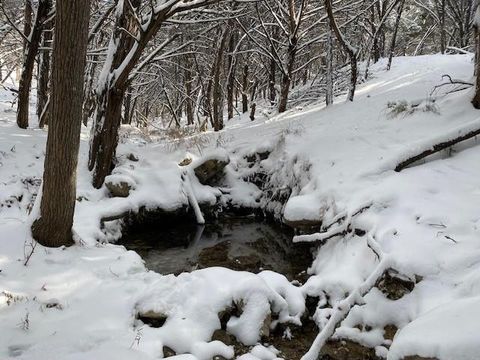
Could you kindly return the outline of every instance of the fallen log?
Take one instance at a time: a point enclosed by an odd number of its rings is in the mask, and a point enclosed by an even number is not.
[[[473,138],[478,135],[480,135],[480,126],[476,120],[477,125],[475,128],[469,127],[465,127],[457,130],[455,135],[448,135],[439,142],[432,145],[428,145],[426,149],[419,150],[419,152],[396,165],[395,172],[399,172],[414,163],[429,156],[446,149],[463,141]]]

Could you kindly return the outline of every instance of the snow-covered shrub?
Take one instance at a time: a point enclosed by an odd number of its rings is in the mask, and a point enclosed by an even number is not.
[[[393,101],[388,101],[386,108],[387,116],[390,118],[395,118],[401,115],[404,116],[408,116],[420,111],[425,112],[430,112],[436,114],[440,114],[439,108],[436,104],[434,98],[428,98],[420,100],[412,101],[403,100]]]

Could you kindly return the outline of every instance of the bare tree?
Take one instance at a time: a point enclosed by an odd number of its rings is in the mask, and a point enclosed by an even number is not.
[[[42,245],[52,247],[73,244],[72,231],[73,219],[76,197],[76,176],[82,115],[84,73],[86,58],[90,0],[57,0],[56,5],[55,32],[53,49],[51,111],[49,131],[47,141],[40,210],[38,217],[32,225],[32,235]]]
[[[33,24],[30,33],[25,35],[27,41],[26,46],[21,76],[19,84],[19,89],[17,113],[17,124],[19,127],[24,129],[28,127],[29,119],[29,97],[35,61],[40,44],[42,29],[49,11],[50,0],[39,0]]]
[[[332,6],[332,0],[324,0],[331,28],[332,28],[336,36],[338,41],[342,46],[349,56],[350,60],[351,70],[351,75],[350,86],[348,96],[348,101],[353,101],[357,82],[358,65],[357,63],[358,49],[353,46],[347,41],[345,37],[340,30],[336,22]]]

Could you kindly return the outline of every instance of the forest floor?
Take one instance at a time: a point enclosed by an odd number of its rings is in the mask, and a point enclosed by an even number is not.
[[[317,359],[317,352],[330,332],[336,332],[322,352],[335,347],[335,340],[348,340],[373,350],[369,358],[400,359],[412,355],[443,360],[477,359],[480,350],[480,149],[475,138],[398,173],[393,170],[399,163],[425,148],[480,126],[480,113],[469,105],[474,89],[451,92],[458,86],[444,86],[431,93],[436,85],[446,82],[442,75],[471,82],[473,71],[472,55],[430,56],[395,58],[392,70],[387,72],[384,59],[373,66],[371,78],[359,87],[354,103],[346,103],[341,96],[328,110],[321,104],[313,104],[278,115],[260,107],[258,119],[252,122],[246,117],[235,117],[221,133],[208,132],[201,135],[166,141],[163,132],[146,132],[132,127],[122,127],[117,166],[110,182],[125,181],[132,187],[128,198],[110,197],[107,188],[96,190],[90,184],[91,175],[86,169],[89,128],[82,129],[74,230],[78,244],[70,248],[47,249],[33,243],[29,230],[42,177],[46,131],[36,128],[35,118],[29,130],[17,129],[11,95],[0,90],[0,359],[154,359],[177,353],[172,359],[187,360],[235,357],[233,346],[211,338],[214,331],[223,327],[248,347],[241,360],[285,358],[273,347],[259,341],[267,328],[282,322],[287,339],[305,319],[306,298],[320,300],[312,317],[320,332],[305,360]],[[190,204],[192,195],[203,205],[222,201],[234,206],[267,209],[291,224],[311,223],[324,232],[294,238],[296,242],[312,242],[317,248],[307,281],[300,285],[271,270],[256,274],[214,267],[173,276],[147,271],[139,254],[109,242],[120,237],[121,221],[101,222],[141,208],[174,210]],[[222,187],[203,185],[193,175],[193,166],[209,158],[230,158]],[[265,186],[270,192],[244,180],[262,173],[268,176]],[[145,326],[139,316],[159,316],[160,327]],[[285,205],[279,200],[282,188],[292,193]],[[231,312],[227,324],[222,324],[219,313]],[[194,161],[187,168],[177,165],[187,157]],[[258,162],[249,165],[248,157],[254,154]]]

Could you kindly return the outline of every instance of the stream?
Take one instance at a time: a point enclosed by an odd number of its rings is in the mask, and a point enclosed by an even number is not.
[[[157,226],[138,226],[128,229],[120,241],[127,249],[136,251],[144,260],[148,269],[164,274],[178,274],[204,268],[219,266],[235,270],[257,273],[263,270],[270,270],[283,274],[290,280],[298,280],[303,282],[306,277],[306,271],[312,262],[312,255],[309,247],[302,244],[292,244],[293,232],[288,228],[272,222],[258,219],[252,216],[243,217],[223,217],[207,224],[202,226],[181,221]]]

